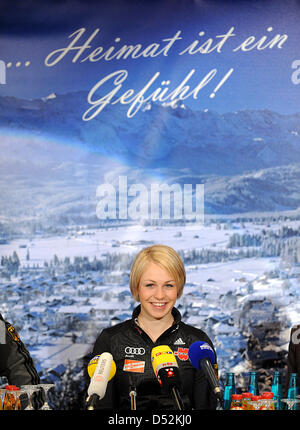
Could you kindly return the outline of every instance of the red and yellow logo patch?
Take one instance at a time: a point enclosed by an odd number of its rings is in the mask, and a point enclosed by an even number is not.
[[[136,360],[125,359],[124,364],[123,370],[127,372],[144,373],[145,367],[145,362]]]
[[[180,359],[182,361],[187,361],[189,357],[188,358],[188,353],[189,349],[187,348],[179,347],[177,351],[174,352],[174,355]]]

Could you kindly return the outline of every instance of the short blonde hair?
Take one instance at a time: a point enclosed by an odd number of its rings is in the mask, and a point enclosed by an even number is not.
[[[139,301],[138,289],[142,275],[146,269],[147,265],[151,262],[158,264],[162,268],[168,271],[175,279],[177,286],[177,298],[179,298],[182,294],[186,279],[186,274],[183,262],[177,252],[172,248],[165,245],[158,244],[146,248],[140,251],[137,255],[132,265],[130,276],[130,290],[135,300]]]

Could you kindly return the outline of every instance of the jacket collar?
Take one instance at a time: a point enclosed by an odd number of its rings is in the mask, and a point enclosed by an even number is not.
[[[177,308],[173,307],[172,312],[172,313],[174,320],[174,324],[172,325],[177,325],[181,320],[181,315]],[[139,314],[141,309],[141,305],[138,305],[133,311],[132,315],[132,319],[135,321]]]

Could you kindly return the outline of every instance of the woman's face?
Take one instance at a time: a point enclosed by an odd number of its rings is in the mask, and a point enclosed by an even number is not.
[[[140,280],[138,291],[141,307],[141,311],[149,317],[156,319],[160,319],[171,313],[171,311],[174,306],[177,299],[177,283],[172,277],[169,272],[152,262],[150,262],[146,268]]]

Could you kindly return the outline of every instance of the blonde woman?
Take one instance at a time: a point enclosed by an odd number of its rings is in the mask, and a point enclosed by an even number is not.
[[[108,385],[105,396],[99,403],[99,408],[130,409],[130,401],[129,392],[130,386],[136,387],[137,397],[137,410],[177,409],[171,396],[163,391],[154,374],[151,362],[151,351],[155,346],[168,345],[174,353],[178,362],[181,385],[180,394],[185,409],[216,409],[216,401],[202,372],[193,368],[188,358],[188,348],[194,342],[200,340],[206,342],[213,348],[213,344],[207,335],[201,330],[188,325],[181,321],[181,316],[175,305],[176,301],[182,294],[186,279],[185,269],[182,260],[175,250],[165,245],[156,245],[143,249],[136,257],[131,268],[130,281],[130,289],[133,297],[139,304],[133,311],[132,319],[128,320],[109,328],[104,329],[96,341],[93,350],[93,356],[105,352],[110,352],[113,356],[117,369],[116,375]]]

